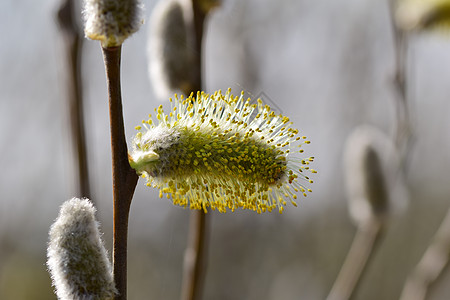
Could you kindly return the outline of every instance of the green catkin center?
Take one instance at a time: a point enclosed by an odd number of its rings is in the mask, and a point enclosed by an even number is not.
[[[254,138],[250,138],[240,133],[226,134],[215,132],[205,133],[184,128],[173,128],[179,133],[179,138],[166,147],[152,149],[161,157],[147,168],[150,175],[156,178],[176,178],[180,179],[187,178],[193,175],[201,175],[205,173],[225,179],[232,178],[248,183],[257,183],[261,186],[269,186],[274,185],[281,181],[286,174],[286,158],[278,153],[274,146],[270,146]]]

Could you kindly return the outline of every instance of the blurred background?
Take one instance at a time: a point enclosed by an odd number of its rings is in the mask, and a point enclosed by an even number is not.
[[[299,208],[288,206],[283,214],[274,213],[261,215],[245,211],[223,214],[209,212],[207,268],[203,299],[325,299],[347,254],[356,230],[349,216],[345,187],[343,154],[346,137],[360,124],[371,124],[392,137],[396,129],[395,46],[388,2],[364,0],[282,0],[224,0],[221,7],[214,10],[207,19],[204,41],[204,85],[207,92],[231,88],[236,95],[243,89],[250,96],[260,96],[290,118],[311,143],[305,149],[306,156],[315,156],[314,168],[320,172],[314,177],[313,193],[299,201]],[[2,33],[0,52],[0,167],[0,299],[55,299],[45,264],[48,231],[63,201],[76,196],[74,169],[65,96],[63,45],[55,17],[60,1],[3,0],[0,4],[0,26]],[[407,277],[422,256],[445,215],[450,203],[450,187],[446,173],[450,168],[450,43],[448,34],[418,33],[410,35],[407,51],[408,104],[413,132],[405,167],[405,181],[409,196],[408,203],[393,213],[360,285],[355,292],[354,299],[398,299]],[[130,213],[128,285],[129,299],[179,299],[183,254],[186,245],[189,210],[174,206],[166,199],[162,199],[140,179]],[[92,199],[96,202],[107,248],[111,251],[112,221],[112,190],[109,121],[103,61],[99,42],[84,40],[82,51],[82,78]],[[148,78],[146,51],[148,23],[124,43],[122,51],[122,92],[126,133],[129,141],[134,133],[134,127],[160,104]],[[429,299],[448,299],[450,294],[450,272],[445,272],[429,294]],[[145,0],[146,20],[150,16],[156,1]]]

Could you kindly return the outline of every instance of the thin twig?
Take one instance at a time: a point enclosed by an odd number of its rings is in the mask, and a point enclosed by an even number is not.
[[[434,284],[448,265],[448,263],[450,252],[450,211],[449,209],[443,221],[435,235],[433,241],[427,249],[422,258],[408,278],[401,295],[400,300],[424,300],[430,287]]]
[[[408,278],[405,285],[400,298],[402,300],[424,300],[431,285],[436,281],[448,264],[448,260],[450,253],[450,209],[436,233],[433,241],[424,254],[422,258]],[[394,13],[396,0],[390,0],[390,5],[391,19],[395,42],[397,74],[396,79],[396,85],[399,95],[398,99],[404,111],[404,119],[400,119],[404,122],[403,128],[405,132],[404,143],[403,148],[409,149],[408,141],[411,134],[411,127],[408,113],[407,102],[406,67],[406,51],[407,47],[405,33],[395,25]],[[397,136],[400,141],[400,129]]]
[[[85,132],[83,113],[83,104],[80,69],[82,39],[74,17],[74,0],[63,0],[57,12],[57,18],[64,41],[64,48],[66,63],[67,76],[66,83],[68,106],[68,111],[71,129],[71,139],[75,164],[75,169],[77,173],[77,194],[81,197],[90,197],[90,190]]]
[[[197,70],[196,75],[193,80],[194,86],[194,92],[202,90],[203,81],[202,76],[202,62],[203,44],[203,40],[204,24],[206,16],[206,12],[202,8],[200,4],[203,0],[192,0],[193,23],[194,41],[194,45],[196,53],[195,58],[195,66],[196,64],[195,70]]]
[[[129,212],[132,199],[138,178],[135,171],[131,168],[128,161],[127,146],[125,137],[121,95],[120,74],[121,46],[117,47],[103,48],[102,47],[106,72],[110,115],[111,142],[112,156],[113,186],[113,196],[114,200],[113,217],[113,265],[114,279],[118,293],[115,299],[125,300],[127,297],[127,237]]]
[[[382,226],[380,222],[374,218],[359,227],[356,234],[349,252],[348,253],[343,265],[335,282],[326,300],[349,300],[357,287],[366,269],[367,262],[373,253],[382,232]]]
[[[388,0],[390,19],[394,42],[395,60],[395,74],[393,82],[396,94],[395,97],[397,112],[397,117],[395,138],[395,142],[400,152],[403,167],[408,155],[408,151],[410,147],[412,133],[412,129],[408,104],[407,66],[407,57],[408,41],[407,34],[396,25],[395,15],[397,0]]]
[[[190,221],[188,243],[184,256],[183,271],[183,276],[181,292],[181,300],[192,300],[201,298],[203,278],[206,267],[206,261],[205,257],[207,252],[205,239],[206,231],[206,216],[204,212],[200,210],[198,211],[192,211],[190,215]],[[187,10],[186,14],[193,18],[188,23],[189,36],[196,52],[193,69],[194,73],[192,85],[194,94],[202,89],[202,43],[203,39],[204,23],[206,15],[205,11],[200,7],[199,0],[189,0],[184,4],[184,9]]]
[[[183,283],[181,299],[199,299],[201,296],[204,268],[206,247],[205,246],[206,215],[203,211],[200,210],[196,211],[192,211],[190,217],[190,221],[188,243],[184,256],[183,275]]]

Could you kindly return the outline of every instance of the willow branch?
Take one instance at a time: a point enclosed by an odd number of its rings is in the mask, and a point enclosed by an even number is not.
[[[382,228],[381,223],[377,220],[373,219],[364,224],[359,227],[347,256],[335,282],[326,300],[346,300],[350,299],[362,278],[368,262],[375,249],[382,232]]]
[[[415,268],[408,278],[401,295],[400,300],[424,300],[430,287],[435,283],[448,265],[448,263],[450,252],[450,211],[449,209],[442,223],[436,233],[432,242]]]
[[[80,69],[82,39],[74,17],[74,5],[73,0],[63,0],[57,12],[57,18],[64,42],[65,64],[67,72],[66,84],[68,112],[68,119],[70,120],[71,140],[75,164],[75,169],[77,173],[77,194],[82,197],[86,197],[90,198],[90,189],[87,156],[83,111],[83,104]]]
[[[206,230],[206,214],[201,210],[196,211],[192,211],[190,215],[190,221],[188,241],[187,247],[184,255],[183,272],[181,295],[181,300],[192,300],[201,298],[202,286],[204,275],[204,271],[206,268],[206,244],[205,240]],[[202,49],[204,25],[206,14],[204,10],[200,7],[199,0],[188,0],[190,5],[183,7],[191,13],[192,19],[188,27],[190,35],[191,43],[194,47],[196,53],[193,68],[194,73],[192,85],[194,94],[202,89]]]
[[[198,299],[201,297],[203,276],[205,264],[205,256],[206,249],[205,245],[206,215],[203,211],[199,210],[196,211],[192,211],[190,217],[190,221],[188,243],[184,256],[183,275],[183,282],[181,299]]]
[[[395,137],[395,141],[398,148],[401,151],[402,163],[406,160],[407,152],[411,141],[412,129],[408,104],[407,66],[407,51],[408,43],[407,34],[396,25],[395,15],[397,0],[388,0],[390,18],[394,42],[395,60],[395,74],[393,82],[395,91],[395,97],[397,112],[397,125]]]
[[[132,199],[138,178],[135,171],[130,166],[128,160],[128,153],[124,129],[120,82],[120,70],[121,46],[117,47],[103,48],[102,47],[106,72],[109,103],[112,159],[113,187],[114,208],[113,206],[113,264],[114,280],[119,294],[115,299],[125,300],[127,296],[127,240],[129,212]]]

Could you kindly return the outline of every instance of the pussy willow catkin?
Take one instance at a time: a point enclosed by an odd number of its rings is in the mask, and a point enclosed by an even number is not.
[[[141,175],[148,180],[147,185],[160,188],[160,198],[165,194],[177,205],[188,206],[192,209],[202,209],[206,212],[208,207],[225,213],[227,208],[233,211],[237,208],[251,209],[259,213],[273,210],[278,207],[281,214],[288,198],[296,207],[297,193],[306,196],[306,192],[312,191],[303,184],[313,182],[304,172],[317,173],[308,167],[314,158],[301,158],[299,153],[303,153],[302,145],[311,143],[303,136],[299,136],[298,130],[291,128],[292,123],[287,116],[278,115],[259,99],[256,104],[251,104],[249,99],[244,101],[243,92],[240,97],[232,96],[229,89],[225,95],[219,91],[211,95],[199,92],[196,97],[178,98],[176,94],[169,114],[164,113],[162,106],[155,110],[157,123],[151,118],[135,128],[139,131],[133,139],[133,148],[129,156],[130,165]]]

